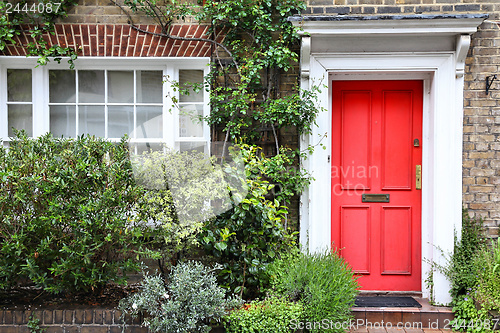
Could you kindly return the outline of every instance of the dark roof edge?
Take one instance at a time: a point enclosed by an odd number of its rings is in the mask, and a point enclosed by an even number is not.
[[[359,21],[382,20],[422,20],[445,19],[479,19],[483,18],[485,19],[490,16],[487,14],[435,14],[431,15],[425,14],[412,14],[410,15],[384,15],[362,16],[338,15],[297,15],[288,17],[288,21],[292,22],[301,21]]]

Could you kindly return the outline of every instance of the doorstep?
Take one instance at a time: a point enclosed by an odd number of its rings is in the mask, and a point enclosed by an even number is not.
[[[352,312],[356,323],[354,331],[365,332],[389,332],[393,330],[404,331],[413,333],[434,330],[451,329],[451,322],[454,317],[451,307],[440,307],[431,305],[428,299],[417,297],[413,298],[423,307],[353,307]]]

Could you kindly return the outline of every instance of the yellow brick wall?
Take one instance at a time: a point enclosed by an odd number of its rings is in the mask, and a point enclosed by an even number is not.
[[[491,19],[499,19],[500,3],[494,0],[397,0],[307,0],[308,9],[303,14],[333,14],[348,15],[360,14],[364,15],[383,14],[391,15],[398,14],[413,14],[420,13],[424,14],[455,13],[492,13]]]
[[[129,16],[124,11],[131,15],[134,24],[155,24],[156,22],[151,18],[143,14],[133,14],[131,10],[126,6],[124,6],[124,0],[114,0],[114,2],[110,0],[79,0],[78,5],[73,7],[69,12],[67,17],[61,22],[68,23],[90,23],[121,24],[129,23]],[[184,0],[185,3],[197,3],[197,0]],[[191,23],[191,19],[187,17],[185,23]],[[122,9],[114,3],[121,5],[124,8]]]
[[[464,129],[463,178],[463,202],[474,215],[482,217],[491,235],[497,235],[500,224],[500,84],[495,80],[488,95],[485,94],[486,77],[499,73],[500,69],[500,28],[496,23],[485,22],[480,27],[479,31],[472,36],[472,41],[466,62],[466,68],[464,98]],[[488,12],[493,17],[498,17],[499,7],[497,13]]]

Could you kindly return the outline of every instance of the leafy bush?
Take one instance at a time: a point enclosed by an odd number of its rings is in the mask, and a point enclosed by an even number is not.
[[[228,188],[223,179],[223,173],[220,167],[214,167],[212,159],[208,158],[205,153],[191,152],[179,152],[164,147],[165,151],[148,152],[132,158],[132,162],[136,183],[144,189],[144,194],[139,198],[135,207],[136,214],[133,219],[140,222],[147,222],[155,226],[155,230],[161,235],[161,243],[156,246],[163,248],[165,256],[175,262],[179,253],[186,251],[198,245],[197,236],[203,225],[204,221],[216,215],[220,209],[224,209],[223,205],[215,206],[206,203],[212,201],[225,199],[229,202]]]
[[[301,194],[303,190],[309,186],[311,178],[307,171],[298,168],[296,163],[299,157],[298,153],[288,148],[280,147],[279,152],[276,156],[267,157],[260,153],[260,148],[256,146],[244,145],[240,145],[241,157],[245,165],[248,178],[255,179],[262,177],[276,186],[273,189],[274,198],[280,202],[289,204],[293,196]]]
[[[288,235],[283,226],[288,209],[280,205],[278,201],[268,199],[271,190],[274,186],[257,175],[252,174],[253,163],[245,163],[244,169],[234,167],[230,170],[226,170],[228,177],[233,178],[227,181],[231,186],[233,205],[231,209],[211,220],[204,227],[199,236],[200,244],[202,244],[206,253],[213,256],[217,262],[222,263],[223,269],[219,275],[221,284],[235,292],[250,298],[254,298],[260,295],[268,282],[268,276],[266,270],[267,265],[273,261],[279,251],[286,251],[295,244],[294,234]],[[239,159],[248,160],[248,155],[244,153],[232,157]],[[246,197],[241,197],[241,193],[247,193]]]
[[[275,333],[290,332],[290,326],[292,322],[299,322],[302,312],[302,305],[299,303],[294,303],[282,298],[271,297],[261,301],[257,300],[251,302],[236,310],[232,311],[224,317],[224,325],[228,333],[258,333],[262,332]]]
[[[345,261],[335,252],[328,252],[313,254],[302,253],[297,250],[285,255],[270,265],[269,272],[271,279],[271,293],[275,293],[299,302],[303,305],[303,321],[308,322],[320,322],[327,319],[332,323],[344,323],[350,320],[352,316],[350,310],[354,303],[358,291],[358,285],[351,269]],[[324,327],[320,330],[314,329],[311,332],[325,332]],[[325,331],[336,331],[335,325],[330,325],[331,329]],[[338,331],[343,331],[340,324]]]
[[[500,267],[500,251],[494,243],[491,248],[487,246],[483,235],[482,220],[470,218],[466,209],[463,214],[461,238],[455,236],[454,253],[450,256],[446,267],[434,266],[447,276],[452,286],[450,293],[453,299],[452,303],[455,314],[455,318],[451,323],[453,330],[473,332],[483,332],[490,331],[494,324],[489,315],[488,311],[500,308],[500,273],[496,272],[495,266]]]
[[[484,242],[482,231],[483,226],[481,219],[474,219],[469,216],[467,210],[463,210],[462,219],[462,229],[460,238],[455,235],[454,252],[450,259],[449,264],[445,272],[452,284],[450,292],[453,299],[461,295],[465,295],[467,291],[473,288],[477,285],[477,279],[475,270],[474,259],[477,255],[477,251],[483,246]]]
[[[161,276],[153,276],[145,275],[138,292],[120,301],[119,309],[123,311],[124,316],[128,314],[137,317],[141,312],[146,316],[142,324],[147,327],[153,332],[208,332],[211,328],[206,324],[211,320],[218,320],[230,309],[240,306],[241,302],[237,297],[226,297],[226,291],[217,285],[216,278],[213,270],[197,262],[185,262],[173,267],[166,284]]]
[[[220,273],[221,284],[235,292],[250,297],[257,297],[262,291],[267,282],[266,268],[268,264],[274,260],[278,251],[288,248],[294,244],[293,238],[287,235],[282,225],[286,208],[280,207],[277,202],[269,201],[265,197],[273,186],[264,181],[256,180],[247,180],[250,187],[249,194],[237,206],[213,219],[205,226],[200,234],[200,242],[204,247],[206,253],[215,257],[215,260],[223,264],[223,269]]]
[[[113,143],[91,137],[80,137],[76,139],[57,139],[48,134],[33,140],[22,134],[11,141],[9,151],[0,146],[0,288],[6,288],[21,284],[32,283],[50,292],[96,289],[110,281],[125,283],[125,278],[120,273],[130,270],[135,270],[138,265],[131,259],[141,250],[143,230],[131,223],[132,208],[140,191],[134,184],[130,165],[128,147],[125,139],[118,143]]]
[[[485,308],[478,309],[476,308],[475,301],[470,292],[465,295],[460,295],[455,299],[453,308],[454,314],[454,320],[450,323],[452,329],[457,331],[480,332],[489,332],[494,324],[490,319]]]
[[[492,241],[490,247],[484,246],[481,248],[475,261],[477,275],[478,277],[478,284],[476,288],[476,297],[482,307],[489,311],[493,311],[500,312],[500,237],[496,241]]]

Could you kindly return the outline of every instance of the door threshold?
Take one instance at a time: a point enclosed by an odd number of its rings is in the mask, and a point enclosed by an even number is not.
[[[359,292],[359,296],[402,296],[413,297],[422,298],[422,292],[420,291],[370,291],[362,290]]]

